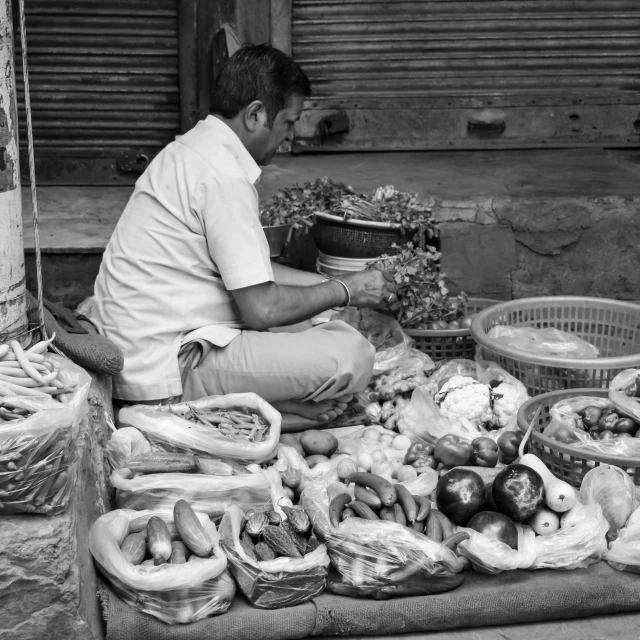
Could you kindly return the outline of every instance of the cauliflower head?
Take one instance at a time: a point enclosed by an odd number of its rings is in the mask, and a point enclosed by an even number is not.
[[[455,375],[446,382],[435,396],[435,400],[443,416],[455,421],[461,422],[467,420],[477,428],[486,423],[494,420],[494,413],[492,409],[492,395],[489,387],[467,376]]]
[[[507,426],[512,418],[517,412],[521,403],[517,389],[511,384],[507,382],[503,382],[493,388],[494,398],[493,407],[494,419],[494,423],[497,428],[502,428]]]

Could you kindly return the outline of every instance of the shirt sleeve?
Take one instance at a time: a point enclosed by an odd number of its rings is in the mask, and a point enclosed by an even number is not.
[[[257,193],[254,188],[247,180],[237,176],[219,176],[203,186],[201,201],[201,214],[210,255],[222,279],[227,290],[239,289],[274,280],[270,259],[269,245],[259,220],[259,206]]]

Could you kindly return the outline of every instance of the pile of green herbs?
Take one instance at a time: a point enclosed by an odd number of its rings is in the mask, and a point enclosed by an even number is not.
[[[327,213],[347,220],[351,219],[375,222],[387,222],[398,225],[404,235],[409,235],[417,246],[424,247],[427,240],[438,236],[437,226],[433,219],[431,207],[419,200],[417,194],[398,191],[392,186],[379,187],[371,196],[356,193],[352,188],[323,176],[313,183],[309,182],[279,191],[261,211],[261,225],[268,226],[290,224],[296,229],[309,229],[314,223],[316,213]]]
[[[462,293],[452,297],[445,283],[445,276],[439,268],[440,253],[430,246],[422,248],[409,243],[393,255],[383,255],[369,265],[391,274],[397,286],[397,298],[385,310],[391,315],[406,329],[426,329],[431,322],[442,320],[448,322],[461,318],[466,312],[467,295]]]

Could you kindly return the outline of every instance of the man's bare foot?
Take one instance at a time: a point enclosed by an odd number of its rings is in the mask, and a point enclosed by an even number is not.
[[[293,400],[274,402],[273,405],[280,413],[286,413],[291,414],[315,421],[322,422],[328,422],[334,420],[341,415],[347,408],[349,403],[352,399],[354,395],[350,394],[332,400],[317,402],[304,402]]]

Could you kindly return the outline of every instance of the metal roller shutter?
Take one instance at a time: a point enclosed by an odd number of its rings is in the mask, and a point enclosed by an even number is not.
[[[30,89],[35,149],[40,183],[74,181],[93,183],[136,180],[137,174],[122,173],[145,161],[135,162],[141,156],[151,157],[179,133],[180,119],[177,0],[30,0],[26,5]],[[18,93],[21,149],[26,149],[27,139],[18,23],[16,19],[16,75]]]
[[[292,53],[311,78],[314,92],[298,128],[297,149],[413,149],[535,147],[598,145],[634,146],[640,143],[640,4],[637,0],[433,0],[425,1],[293,0]]]

